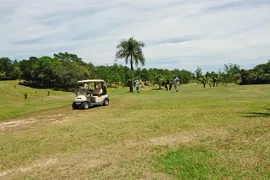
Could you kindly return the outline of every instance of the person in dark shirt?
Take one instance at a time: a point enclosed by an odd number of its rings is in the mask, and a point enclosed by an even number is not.
[[[106,95],[107,93],[107,87],[105,83],[106,82],[102,82],[101,89],[102,87],[102,95]]]

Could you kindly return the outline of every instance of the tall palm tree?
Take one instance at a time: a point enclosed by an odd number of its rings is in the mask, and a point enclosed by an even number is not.
[[[127,64],[130,63],[131,75],[131,81],[130,88],[130,92],[133,92],[133,81],[134,83],[133,77],[134,65],[137,67],[139,63],[144,66],[145,64],[145,58],[143,54],[142,49],[145,45],[144,42],[139,42],[132,37],[127,40],[122,40],[118,46],[117,47],[118,50],[117,51],[115,57],[116,55],[116,59],[125,59],[125,63]]]

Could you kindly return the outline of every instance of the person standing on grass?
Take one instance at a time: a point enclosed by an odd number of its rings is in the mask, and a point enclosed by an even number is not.
[[[135,83],[137,93],[139,93],[139,85],[140,85],[138,80],[136,80],[136,85]]]
[[[177,93],[178,91],[178,84],[179,78],[176,76],[174,76],[174,86]]]

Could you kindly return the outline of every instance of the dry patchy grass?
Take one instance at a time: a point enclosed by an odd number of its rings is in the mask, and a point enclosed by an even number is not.
[[[0,124],[0,139],[1,143],[0,150],[0,179],[149,179],[172,179],[176,178],[195,179],[189,174],[199,174],[196,178],[207,179],[211,178],[226,179],[265,179],[269,178],[269,128],[270,119],[268,115],[270,104],[269,85],[255,86],[230,86],[207,89],[194,85],[181,85],[178,93],[173,92],[145,90],[138,94],[126,93],[127,89],[109,89],[111,100],[111,105],[107,107],[98,107],[85,110],[71,110],[70,102],[61,107],[39,111],[10,120],[9,124]],[[184,160],[172,163],[176,158]],[[195,167],[194,162],[200,164]]]

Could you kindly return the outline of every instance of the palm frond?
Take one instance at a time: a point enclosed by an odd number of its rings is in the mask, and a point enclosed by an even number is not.
[[[116,59],[125,59],[125,62],[126,64],[130,62],[132,56],[132,65],[133,63],[136,67],[139,64],[145,65],[145,58],[143,54],[142,49],[145,45],[144,42],[138,41],[133,38],[135,37],[132,37],[127,40],[122,40],[118,46],[117,47],[118,50],[115,55]]]
[[[138,41],[139,47],[145,47],[145,43],[141,41],[139,43]]]
[[[130,63],[129,62],[129,56],[126,56],[125,61],[126,64]]]

